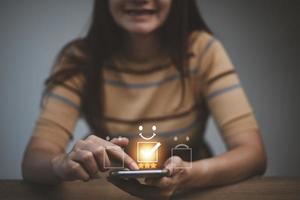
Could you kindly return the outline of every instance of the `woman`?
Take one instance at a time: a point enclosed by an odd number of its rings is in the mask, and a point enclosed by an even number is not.
[[[263,174],[266,167],[266,156],[256,121],[233,66],[221,43],[212,34],[197,9],[195,1],[169,0],[95,0],[92,22],[86,37],[72,41],[61,50],[52,73],[47,81],[41,112],[24,156],[22,168],[24,179],[42,183],[57,183],[63,181],[80,179],[86,181],[96,176],[98,171],[106,171],[111,164],[111,157],[121,160],[124,154],[124,165],[131,170],[139,168],[134,154],[136,142],[140,140],[137,127],[143,125],[145,133],[151,132],[151,127],[155,124],[158,130],[156,138],[162,145],[159,167],[170,170],[170,176],[159,179],[147,179],[143,185],[135,180],[108,180],[122,189],[134,195],[142,197],[169,197],[176,192],[197,188],[228,184],[256,175]],[[228,151],[213,158],[203,138],[205,127],[209,113],[211,113],[218,125]],[[80,115],[86,120],[93,134],[77,142],[70,153],[65,153],[66,145],[71,138],[74,127]],[[187,167],[191,163],[177,156],[170,157],[170,149],[180,143],[184,143],[193,149],[192,167]],[[120,147],[127,147],[127,153]]]

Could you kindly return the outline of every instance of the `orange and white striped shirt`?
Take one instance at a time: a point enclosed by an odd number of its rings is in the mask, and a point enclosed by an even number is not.
[[[257,124],[251,108],[229,57],[219,41],[206,32],[195,32],[191,35],[190,44],[190,50],[192,54],[189,60],[187,72],[190,76],[185,76],[185,92],[182,100],[181,95],[182,91],[180,75],[172,63],[160,65],[150,70],[136,70],[139,66],[128,67],[117,61],[111,62],[104,67],[104,91],[105,103],[104,108],[105,124],[108,131],[107,135],[111,138],[121,136],[130,138],[133,147],[135,142],[140,140],[138,126],[143,125],[144,135],[152,135],[152,125],[156,125],[157,130],[155,139],[161,142],[164,146],[165,156],[169,156],[171,148],[180,143],[188,144],[193,150],[193,160],[207,156],[207,151],[203,136],[208,117],[211,113],[217,124],[221,134],[225,138],[234,134],[241,134],[248,130],[257,129]],[[65,148],[71,137],[80,114],[80,99],[78,95],[63,87],[57,86],[48,94],[33,132],[33,136],[45,139]],[[134,154],[132,150],[128,151]]]

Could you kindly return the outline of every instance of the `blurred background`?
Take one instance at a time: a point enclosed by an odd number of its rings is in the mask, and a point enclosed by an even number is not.
[[[300,108],[300,37],[300,0],[197,0],[198,5],[206,20],[218,39],[222,41],[236,67],[245,90],[254,109],[262,134],[268,155],[268,169],[266,175],[271,176],[300,176],[300,132],[298,128]],[[39,104],[44,81],[48,76],[56,55],[63,45],[73,38],[84,35],[87,29],[92,7],[92,0],[0,0],[0,101],[0,179],[21,179],[21,164],[22,156],[39,112]],[[216,155],[224,152],[225,148],[212,119],[210,119],[206,135]],[[75,139],[70,144],[68,149],[82,136],[88,131],[86,125],[83,121],[79,121],[75,133]]]

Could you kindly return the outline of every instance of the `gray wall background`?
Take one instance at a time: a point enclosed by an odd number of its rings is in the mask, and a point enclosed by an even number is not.
[[[300,134],[298,126],[298,116],[300,109],[300,85],[298,81],[300,77],[299,63],[300,41],[299,37],[300,33],[300,0],[197,0],[206,20],[228,51],[239,74],[243,85],[254,108],[256,116],[261,128],[269,159],[267,175],[286,176],[300,176]],[[13,0],[1,0],[0,5],[0,110],[0,179],[21,178],[20,166],[23,153],[39,111],[39,103],[43,86],[43,82],[48,75],[55,56],[63,45],[70,40],[85,33],[90,15],[92,0],[29,0],[25,1]],[[212,119],[210,120],[207,132],[207,138],[217,154],[224,152],[224,147]],[[80,120],[75,132],[75,141],[87,132],[87,126]],[[74,142],[70,143],[69,150]]]

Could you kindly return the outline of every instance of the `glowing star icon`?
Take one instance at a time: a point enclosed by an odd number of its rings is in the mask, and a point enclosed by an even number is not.
[[[138,164],[139,168],[142,168],[140,169],[144,168],[144,164],[143,163],[140,163]]]
[[[143,136],[143,133],[141,132],[139,134],[139,136],[143,138],[145,140],[150,140],[156,136],[156,133],[154,131],[156,131],[156,127],[154,124],[152,127],[153,132],[152,135],[153,136],[147,137]],[[139,126],[139,131],[143,131],[141,130],[143,130],[143,126]]]
[[[157,164],[156,163],[152,163],[151,166],[151,168],[156,168]]]

